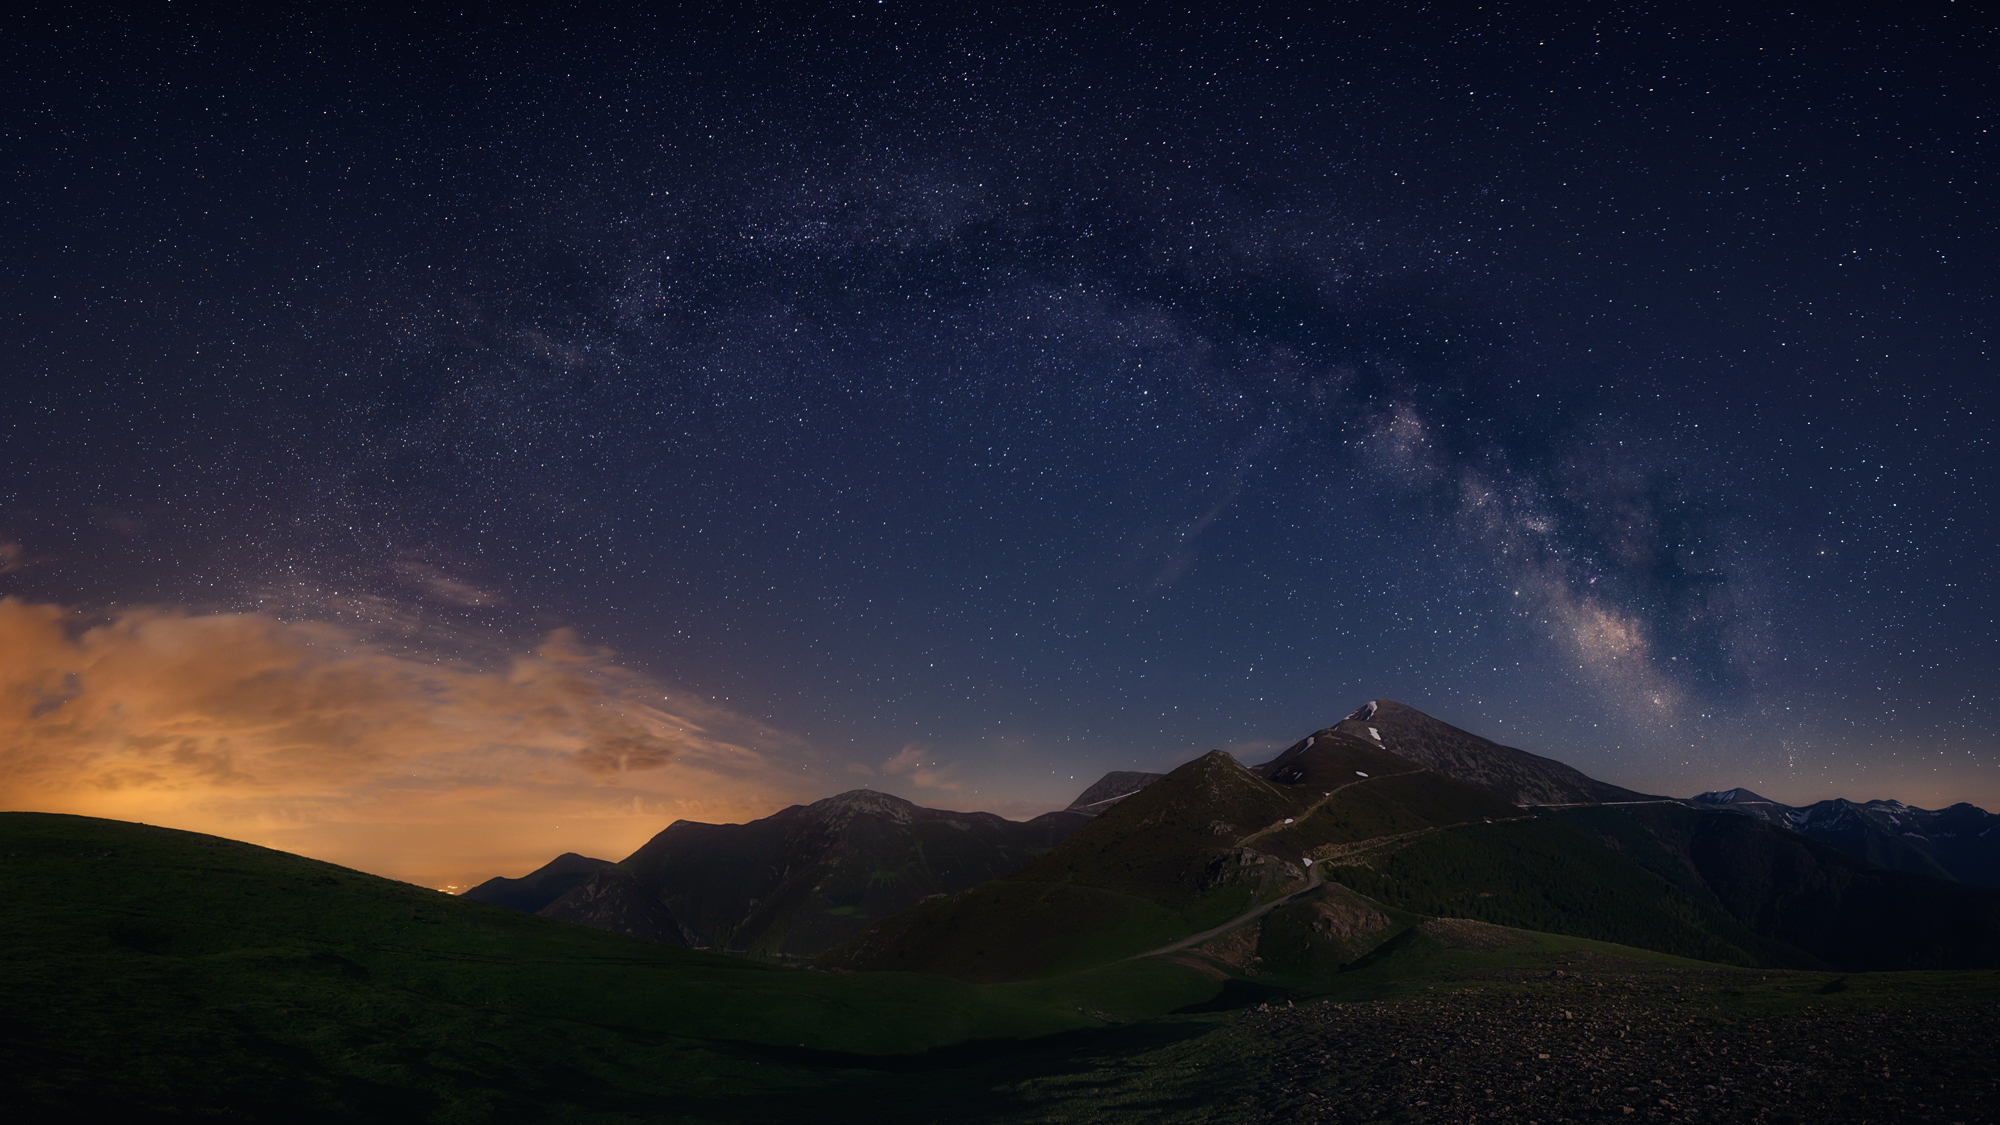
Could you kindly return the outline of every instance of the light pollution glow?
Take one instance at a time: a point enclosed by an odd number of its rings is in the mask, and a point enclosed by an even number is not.
[[[199,614],[165,609],[129,609],[89,622],[60,607],[0,597],[0,806],[132,820],[242,839],[426,885],[463,885],[499,873],[522,874],[564,850],[620,859],[673,819],[742,820],[825,795],[819,782],[801,775],[797,742],[723,708],[681,697],[560,631],[491,667],[391,651],[340,625],[286,622],[262,613]]]

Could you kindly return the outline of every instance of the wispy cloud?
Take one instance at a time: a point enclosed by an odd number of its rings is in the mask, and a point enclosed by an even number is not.
[[[894,756],[882,764],[881,773],[906,778],[919,787],[946,791],[959,790],[960,784],[951,778],[949,767],[930,760],[935,752],[928,743],[913,742],[907,744]]]
[[[396,877],[448,882],[525,870],[566,849],[619,858],[673,819],[731,820],[764,815],[791,802],[823,795],[810,776],[810,748],[754,720],[670,689],[559,629],[532,648],[480,662],[377,645],[353,627],[319,621],[287,622],[261,613],[199,614],[159,608],[133,609],[91,620],[58,606],[0,598],[0,800],[4,805],[139,820],[252,839]]]
[[[434,599],[456,606],[481,608],[506,605],[506,599],[496,592],[485,589],[461,577],[455,576],[426,562],[405,558],[393,563],[392,570],[403,582]]]

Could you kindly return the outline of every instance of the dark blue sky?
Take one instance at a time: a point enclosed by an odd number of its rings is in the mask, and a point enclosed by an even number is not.
[[[1021,811],[1061,803],[1103,770],[1168,766],[1212,745],[1259,756],[1382,695],[1630,786],[1678,794],[1742,784],[1774,796],[2000,802],[1996,602],[1994,26],[1976,6],[1398,5],[947,9],[868,1],[810,8],[472,15],[322,6],[254,15],[178,4],[141,16],[49,9],[5,16],[5,243],[0,249],[0,593],[105,620],[136,605],[319,621],[423,658],[499,659],[565,627],[633,672],[768,724],[812,790],[876,784],[936,805]]]

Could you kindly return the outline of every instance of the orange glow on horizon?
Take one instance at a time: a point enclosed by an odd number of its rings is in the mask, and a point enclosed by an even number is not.
[[[494,875],[519,876],[566,850],[619,860],[675,819],[739,822],[827,794],[808,766],[809,747],[749,719],[674,692],[557,629],[532,651],[506,654],[486,666],[385,648],[340,625],[284,621],[262,613],[200,614],[156,608],[126,610],[87,624],[63,607],[0,597],[0,807],[71,813],[157,824],[236,838],[430,886],[468,885]]]

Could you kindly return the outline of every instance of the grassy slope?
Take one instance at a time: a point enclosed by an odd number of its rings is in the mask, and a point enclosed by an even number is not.
[[[1563,818],[1627,842],[1641,832],[1655,843],[1652,851],[1632,850],[1633,857],[1685,886],[1697,886],[1746,928],[1774,945],[1804,950],[1811,959],[1848,970],[1985,968],[2000,965],[2000,890],[1944,881],[1906,871],[1882,870],[1831,846],[1747,817],[1666,804],[1570,811]]]
[[[1039,860],[1012,876],[889,919],[827,956],[831,965],[937,973],[977,981],[1017,980],[1115,961],[1223,923],[1271,896],[1302,888],[1304,855],[1337,856],[1346,844],[1419,833],[1407,856],[1384,861],[1405,866],[1453,848],[1422,835],[1452,833],[1522,813],[1487,792],[1436,774],[1345,736],[1315,737],[1311,748],[1302,742],[1264,768],[1269,781],[1217,753],[1192,762],[1110,810]],[[1355,866],[1357,889],[1381,902],[1426,914],[1459,914],[1745,962],[1751,959],[1727,942],[1712,940],[1684,915],[1694,908],[1670,886],[1573,831],[1562,842],[1593,854],[1585,861],[1559,855],[1563,846],[1500,849],[1481,878],[1511,880],[1510,911],[1482,913],[1447,900],[1413,899],[1366,866]],[[1590,888],[1529,909],[1530,885],[1552,868]],[[1327,941],[1309,960],[1337,966],[1347,960],[1346,941]],[[1270,860],[1242,866],[1239,843]],[[1565,909],[1582,909],[1588,924],[1579,929]],[[1455,855],[1448,860],[1454,873],[1468,861]]]
[[[1760,960],[1735,940],[1742,930],[1721,910],[1700,901],[1602,844],[1599,840],[1550,817],[1509,822],[1468,825],[1414,838],[1392,851],[1329,861],[1329,876],[1378,901],[1420,914],[1455,917],[1608,941],[1727,964],[1754,965]]]
[[[1304,796],[1256,776],[1217,752],[1191,762],[1112,808],[1021,871],[881,922],[822,960],[831,965],[937,973],[968,980],[1001,981],[1078,971],[1136,954],[1226,921],[1280,890],[1302,885],[1302,878],[1273,865],[1242,867],[1232,852],[1238,838],[1304,811]]]
[[[1269,847],[1288,858],[1330,845],[1346,844],[1468,823],[1520,817],[1520,810],[1478,789],[1428,771],[1378,777],[1341,788],[1292,826],[1273,832]]]
[[[744,1082],[769,1084],[760,1062],[738,1058],[747,1043],[858,1053],[908,1052],[969,1040],[1033,1036],[1161,1010],[1215,990],[1191,972],[1160,966],[1144,979],[1075,979],[1024,992],[905,974],[838,975],[798,971],[655,945],[479,904],[283,853],[173,830],[51,814],[0,813],[0,1047],[10,1071],[30,1073],[22,1097],[149,1105],[163,1112],[219,1107],[244,1117],[378,1116],[414,1120],[508,1116],[548,1102],[594,1104],[606,1113],[674,1091],[698,1111],[707,1095],[729,1102]]]

